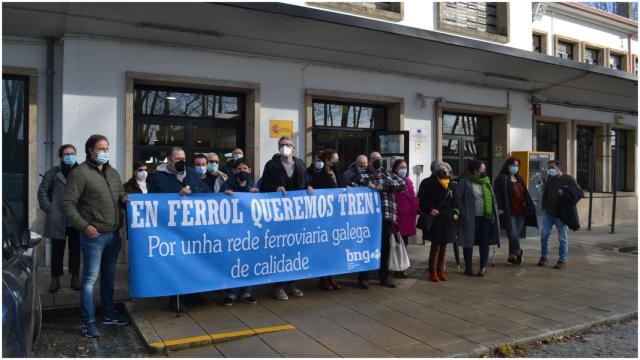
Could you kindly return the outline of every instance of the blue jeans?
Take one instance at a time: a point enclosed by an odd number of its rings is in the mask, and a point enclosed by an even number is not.
[[[122,241],[118,231],[101,233],[97,238],[90,239],[83,232],[80,237],[80,245],[82,252],[82,275],[80,283],[80,304],[82,320],[85,325],[95,320],[95,309],[93,300],[94,296],[94,285],[100,274],[100,289],[101,305],[104,316],[108,316],[113,315],[115,310],[113,301],[114,287],[116,268],[116,262],[121,246]]]
[[[240,298],[243,299],[252,295],[251,294],[252,287],[248,286],[250,287],[241,287],[243,288],[225,290],[224,292],[226,297],[233,299],[235,301],[238,297],[237,293],[239,292],[240,294]]]
[[[568,255],[568,239],[567,235],[568,231],[568,227],[558,218],[551,215],[545,211],[543,211],[543,226],[541,234],[541,256],[547,258],[549,254],[548,249],[548,242],[552,228],[555,225],[558,232],[558,237],[560,245],[559,248],[559,261],[567,261]]]

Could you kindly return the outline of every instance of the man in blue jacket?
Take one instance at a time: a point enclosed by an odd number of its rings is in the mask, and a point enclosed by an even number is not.
[[[184,150],[180,147],[172,147],[168,150],[167,157],[167,163],[159,165],[156,169],[156,173],[151,179],[148,188],[148,193],[178,193],[185,196],[195,193],[206,193],[210,192],[207,186],[193,168],[186,166],[186,156]],[[184,308],[183,304],[179,303],[177,296],[171,296],[169,303],[169,308],[174,311],[184,312]]]

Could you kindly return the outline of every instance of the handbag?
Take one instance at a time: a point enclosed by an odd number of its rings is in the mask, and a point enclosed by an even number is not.
[[[394,234],[392,234],[388,240],[390,243],[390,251],[388,267],[388,271],[404,271],[410,267],[410,263],[407,251],[403,241],[402,240],[398,241],[398,237]]]
[[[422,225],[422,229],[425,233],[426,232],[430,231],[432,225],[435,218],[435,217],[430,214],[432,213],[425,213],[422,217],[423,222]],[[441,208],[451,195],[451,191],[450,188],[447,192],[447,194],[443,200],[435,209],[439,211],[440,207]]]

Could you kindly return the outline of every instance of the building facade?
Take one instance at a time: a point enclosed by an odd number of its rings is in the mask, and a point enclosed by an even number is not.
[[[134,161],[143,160],[152,165],[164,161],[164,153],[171,145],[183,146],[189,155],[214,151],[227,158],[234,147],[243,147],[257,175],[277,150],[278,136],[291,128],[298,156],[309,161],[314,152],[324,147],[337,148],[345,166],[359,154],[379,149],[387,161],[395,155],[407,158],[414,184],[426,176],[432,159],[447,160],[459,175],[467,158],[485,160],[493,178],[512,151],[550,151],[587,190],[594,186],[594,225],[609,225],[614,176],[618,186],[618,222],[637,221],[637,22],[580,4],[566,3],[441,3],[406,1],[402,3],[145,3],[135,4],[113,3],[3,3],[3,121],[4,125],[3,194],[34,228],[41,226],[43,214],[37,211],[36,192],[42,174],[58,161],[56,150],[61,144],[72,143],[78,148],[81,160],[86,137],[97,132],[110,138],[112,164],[129,179]],[[586,201],[582,201],[582,222],[586,224]]]

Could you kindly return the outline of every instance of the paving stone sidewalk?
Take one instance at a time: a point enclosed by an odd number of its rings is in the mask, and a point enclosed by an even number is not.
[[[610,235],[605,228],[570,233],[570,251],[567,269],[561,270],[552,269],[556,259],[552,256],[547,267],[536,266],[539,255],[539,237],[530,237],[522,242],[525,253],[525,264],[520,269],[506,265],[506,246],[497,250],[495,267],[490,267],[485,278],[468,277],[456,271],[451,245],[448,249],[448,282],[435,283],[425,280],[429,246],[409,245],[412,266],[409,279],[397,280],[398,289],[387,289],[373,282],[370,290],[358,290],[353,276],[340,276],[343,289],[329,292],[318,289],[316,279],[298,282],[306,296],[285,301],[274,300],[267,286],[256,289],[258,305],[238,304],[223,308],[221,293],[207,294],[200,305],[189,305],[188,312],[179,318],[167,310],[167,299],[135,300],[126,304],[146,343],[159,342],[190,337],[202,337],[199,346],[178,350],[181,346],[169,347],[154,356],[187,357],[434,357],[478,355],[502,343],[525,342],[562,333],[580,330],[605,321],[615,321],[637,316],[637,255],[605,250],[637,245],[637,226],[618,226],[616,235]],[[280,325],[291,324],[295,329],[268,333],[213,343],[208,335]],[[550,242],[552,255],[558,254],[555,231]]]

